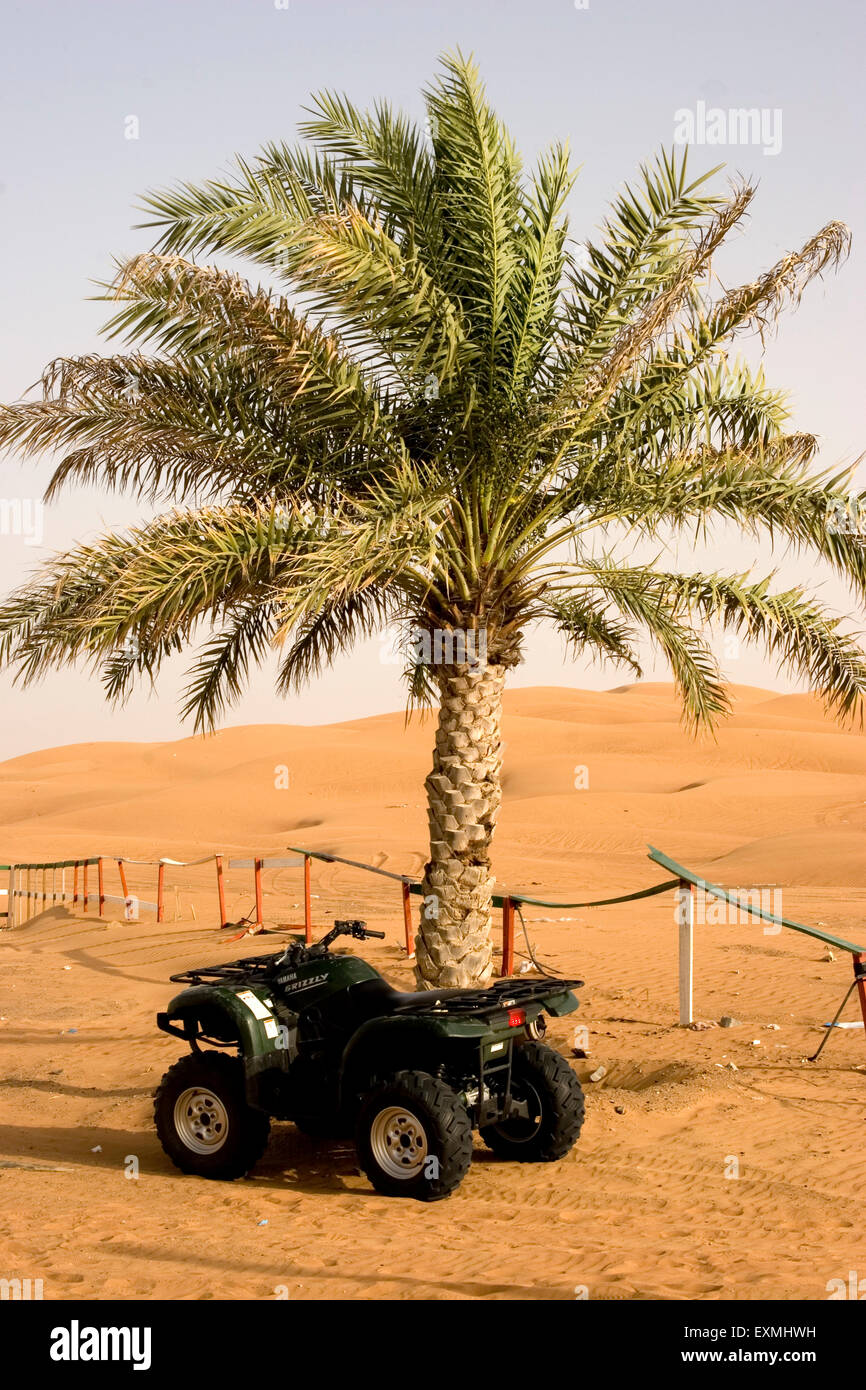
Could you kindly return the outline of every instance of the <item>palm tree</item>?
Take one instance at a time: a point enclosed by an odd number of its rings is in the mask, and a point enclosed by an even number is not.
[[[410,702],[439,702],[432,770],[426,781],[431,839],[416,960],[425,985],[467,985],[490,977],[491,843],[500,803],[500,715],[503,686],[531,623],[551,621],[572,648],[640,671],[638,642],[649,637],[668,661],[690,724],[713,725],[730,703],[705,630],[716,624],[738,632],[818,689],[839,718],[862,709],[866,664],[858,645],[804,587],[773,588],[773,575],[688,573],[634,560],[635,541],[706,533],[716,520],[825,560],[861,599],[866,591],[863,538],[835,522],[849,504],[849,473],[814,474],[815,438],[786,430],[785,398],[728,351],[737,334],[768,327],[811,278],[845,257],[850,234],[835,221],[745,287],[721,290],[711,270],[714,254],[749,209],[751,186],[708,192],[711,173],[689,181],[685,152],[661,153],[616,199],[595,240],[575,246],[564,207],[574,181],[566,148],[555,144],[526,176],[507,130],[489,105],[473,63],[450,55],[426,94],[427,131],[382,103],[366,114],[339,95],[317,96],[297,148],[275,143],[222,179],[148,196],[148,225],[160,229],[157,248],[122,265],[104,293],[118,306],[107,330],[130,346],[124,355],[63,358],[46,368],[42,398],[0,408],[0,444],[28,453],[60,451],[47,497],[77,478],[175,507],[155,520],[56,557],[0,609],[0,656],[26,681],[78,659],[101,668],[108,696],[117,699],[205,628],[182,711],[207,730],[241,692],[251,667],[278,648],[280,692],[293,691],[360,638],[388,626],[403,632]],[[290,288],[292,299],[191,259],[200,252],[247,257]]]

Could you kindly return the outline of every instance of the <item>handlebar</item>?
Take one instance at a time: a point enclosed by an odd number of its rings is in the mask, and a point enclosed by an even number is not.
[[[321,947],[327,947],[341,935],[347,935],[359,940],[370,938],[385,939],[385,933],[367,928],[365,921],[356,919],[335,921],[334,926],[317,944]]]
[[[365,921],[356,919],[335,921],[333,928],[317,942],[309,946],[298,940],[291,942],[276,962],[277,966],[293,961],[325,953],[333,942],[340,936],[347,935],[359,940],[370,938],[385,939],[387,933],[366,928]]]

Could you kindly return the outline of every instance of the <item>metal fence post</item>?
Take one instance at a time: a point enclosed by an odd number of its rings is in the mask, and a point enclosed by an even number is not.
[[[412,920],[411,895],[409,883],[404,881],[401,886],[404,920],[406,952],[408,957],[413,957],[415,948]]]
[[[164,888],[165,866],[161,861],[158,866],[157,905],[157,922],[162,922],[164,919]]]
[[[694,885],[685,880],[680,880],[678,895],[678,934],[679,998],[679,1025],[690,1025],[693,1020],[693,970],[695,895]]]
[[[255,893],[256,925],[257,930],[261,930],[263,926],[263,904],[262,881],[261,877],[262,869],[262,860],[257,857],[254,861]]]
[[[514,904],[512,898],[505,896],[502,901],[502,950],[501,975],[506,978],[513,973],[514,963]]]
[[[303,859],[304,879],[304,911],[305,940],[308,945],[312,940],[311,880],[311,861],[310,856],[305,854]]]
[[[223,869],[223,862],[222,855],[216,855],[215,857],[220,919],[220,927],[224,926],[227,922]]]

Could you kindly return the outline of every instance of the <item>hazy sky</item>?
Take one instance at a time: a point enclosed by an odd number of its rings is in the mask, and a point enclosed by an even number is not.
[[[850,462],[863,450],[863,324],[866,301],[866,197],[862,173],[864,13],[862,0],[726,0],[590,0],[585,8],[566,0],[412,3],[252,0],[107,0],[2,4],[0,211],[2,316],[0,400],[21,396],[53,356],[97,350],[106,306],[86,301],[95,280],[109,276],[112,258],[148,246],[147,235],[133,230],[136,197],[149,187],[215,174],[236,151],[252,155],[264,141],[292,137],[307,94],[323,86],[346,90],[361,104],[382,95],[420,115],[420,93],[443,49],[459,46],[476,54],[493,97],[528,159],[553,138],[567,137],[582,171],[571,204],[575,236],[591,235],[610,197],[642,160],[674,139],[678,110],[755,107],[766,111],[763,143],[699,146],[692,153],[695,170],[720,162],[760,180],[750,224],[717,268],[727,282],[750,278],[833,217],[854,229],[855,251],[839,275],[811,287],[799,311],[787,315],[765,354],[769,380],[792,391],[795,424],[822,436],[822,463]],[[0,757],[74,740],[179,737],[175,703],[183,673],[166,670],[157,696],[138,695],[120,712],[105,706],[98,681],[65,672],[24,693],[0,676],[3,718]],[[382,662],[382,644],[374,639],[296,699],[278,701],[264,672],[228,722],[321,722],[393,709],[403,703],[398,668]],[[42,549],[18,535],[0,535],[0,589],[6,591],[48,553],[142,514],[130,500],[75,489],[46,512]],[[556,638],[538,634],[514,683],[612,686],[628,678],[616,671],[565,662]],[[7,458],[0,463],[0,499],[38,497],[49,467]],[[755,548],[728,532],[702,560],[736,568],[752,563]],[[732,680],[784,685],[756,653],[725,662]],[[837,607],[850,608],[840,586],[826,579],[822,592]],[[806,576],[788,563],[783,578]]]

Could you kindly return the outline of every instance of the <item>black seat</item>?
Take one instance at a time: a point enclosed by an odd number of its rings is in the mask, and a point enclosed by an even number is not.
[[[465,994],[466,990],[458,989],[431,990],[404,993],[394,989],[386,980],[380,978],[360,982],[351,986],[348,991],[349,1000],[354,1013],[361,1020],[401,1013],[424,1012],[436,1008],[439,1003],[455,996]]]

